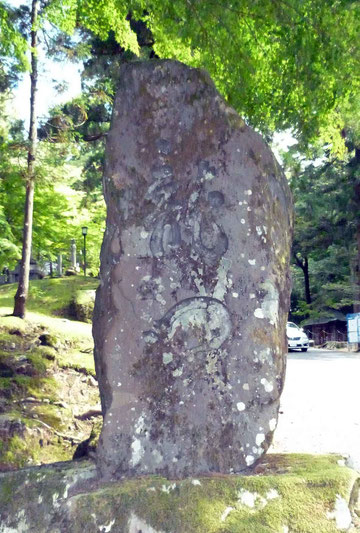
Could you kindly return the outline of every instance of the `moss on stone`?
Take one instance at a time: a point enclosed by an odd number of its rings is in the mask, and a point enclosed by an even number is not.
[[[0,451],[0,470],[7,470],[13,468],[62,460],[70,460],[74,454],[75,444],[86,438],[90,433],[92,424],[90,420],[77,422],[72,406],[81,395],[78,404],[80,409],[86,411],[87,405],[95,407],[99,400],[94,383],[89,387],[83,381],[83,374],[95,374],[90,326],[84,323],[28,313],[28,318],[23,320],[7,316],[0,316],[0,427],[1,442]],[[46,339],[46,346],[40,343]]]
[[[247,476],[233,476],[200,477],[195,479],[171,480],[154,476],[104,484],[96,480],[95,468],[88,462],[69,463],[0,474],[0,511],[3,527],[16,528],[25,518],[28,532],[84,532],[112,531],[119,533],[138,531],[160,533],[278,533],[288,531],[294,533],[334,533],[338,531],[335,520],[327,515],[334,510],[336,498],[342,497],[348,503],[358,475],[348,468],[338,464],[340,457],[335,455],[317,456],[291,454],[287,455],[269,455],[257,467],[257,473]]]
[[[80,321],[91,323],[92,317],[94,308],[95,296],[95,290],[86,290],[77,290],[74,295],[70,303],[70,316],[71,316]]]

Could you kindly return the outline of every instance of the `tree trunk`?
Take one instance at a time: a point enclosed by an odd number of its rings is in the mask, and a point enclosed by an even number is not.
[[[354,274],[354,312],[356,313],[360,312],[360,181],[355,178],[354,191],[354,199],[356,210],[358,216],[356,222],[356,252]],[[355,153],[355,162],[356,167],[360,168],[360,148],[356,148]]]
[[[306,303],[310,305],[312,302],[310,288],[310,279],[309,275],[308,258],[306,257],[305,256],[304,263],[303,271],[304,275],[305,297]]]
[[[309,305],[312,303],[310,285],[309,267],[308,262],[308,257],[301,258],[294,254],[296,265],[303,271],[304,279],[304,285],[305,299],[307,304]]]
[[[31,74],[30,115],[29,138],[26,190],[23,235],[22,257],[20,268],[18,288],[15,297],[15,302],[13,315],[24,319],[27,299],[28,294],[32,237],[33,213],[33,203],[35,183],[35,166],[36,162],[37,130],[36,100],[38,69],[37,50],[37,21],[39,5],[39,0],[32,0],[31,11]]]

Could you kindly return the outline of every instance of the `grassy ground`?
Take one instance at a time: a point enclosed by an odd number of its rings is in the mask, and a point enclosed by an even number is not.
[[[27,314],[24,320],[11,316],[13,299],[17,285],[0,286],[0,431],[2,439],[0,446],[0,469],[71,459],[76,444],[90,436],[93,420],[80,421],[75,417],[99,405],[99,400],[93,358],[93,343],[90,324],[66,318],[75,295],[95,290],[98,282],[92,278],[70,277],[61,279],[46,279],[31,282]]]
[[[99,281],[93,278],[78,276],[71,276],[64,278],[48,278],[41,280],[35,280],[30,282],[29,297],[27,306],[27,310],[42,314],[49,316],[67,316],[70,303],[75,295],[76,291],[97,289]],[[16,283],[0,286],[0,308],[13,309],[14,297],[17,287]]]

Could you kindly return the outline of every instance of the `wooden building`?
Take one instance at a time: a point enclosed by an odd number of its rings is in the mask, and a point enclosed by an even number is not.
[[[329,310],[324,312],[324,315],[320,317],[304,321],[302,325],[309,338],[313,340],[315,345],[322,345],[329,341],[343,342],[347,342],[347,323],[346,316],[342,313],[336,310]]]

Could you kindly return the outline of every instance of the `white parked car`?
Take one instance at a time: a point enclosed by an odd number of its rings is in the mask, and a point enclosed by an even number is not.
[[[295,324],[291,322],[287,322],[286,331],[288,342],[288,349],[301,349],[302,352],[306,352],[309,347],[309,340],[303,329],[300,328]]]

